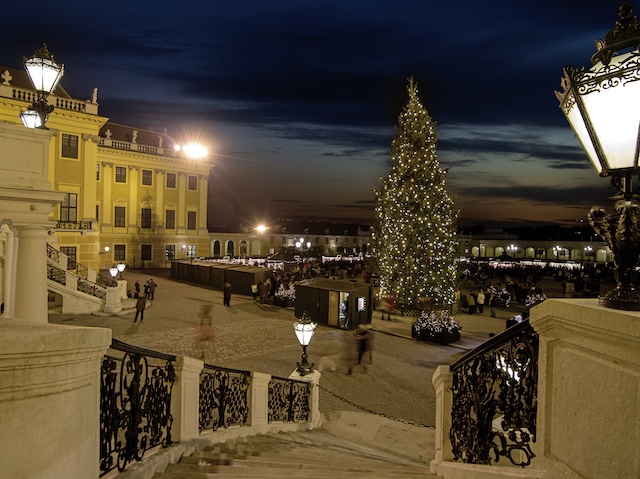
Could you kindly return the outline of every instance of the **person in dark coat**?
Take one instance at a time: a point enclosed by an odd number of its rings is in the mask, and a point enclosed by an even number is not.
[[[232,287],[230,283],[226,282],[225,282],[223,286],[223,304],[226,306],[230,306],[230,302],[232,291]]]
[[[135,298],[139,298],[141,290],[141,288],[138,280],[136,280],[135,285]]]
[[[266,303],[268,294],[267,284],[260,282],[258,286],[258,292],[260,299],[260,303],[262,304]]]
[[[149,281],[149,286],[150,300],[154,300],[154,295],[157,284],[151,279]]]
[[[143,295],[139,295],[137,300],[136,309],[136,313],[135,317],[134,322],[136,322],[139,314],[140,314],[140,318],[142,323],[143,321],[144,310],[146,306],[146,299]]]

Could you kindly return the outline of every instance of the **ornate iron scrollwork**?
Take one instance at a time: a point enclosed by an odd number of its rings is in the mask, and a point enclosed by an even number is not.
[[[200,376],[200,392],[199,431],[210,429],[216,431],[220,426],[227,428],[231,425],[243,425],[247,422],[249,410],[248,404],[249,371],[237,371],[221,368],[217,368],[207,365]]]
[[[498,462],[501,456],[505,456],[515,465],[523,467],[528,466],[535,455],[529,445],[536,440],[538,357],[538,336],[526,321],[497,336],[463,358],[452,366],[453,377],[452,390],[453,394],[452,421],[450,437],[454,459],[469,463],[489,465],[493,461]]]
[[[102,299],[106,297],[106,287],[97,284],[90,281],[78,278],[77,285],[77,290],[79,291],[96,297]]]
[[[106,356],[103,361],[101,371],[101,400],[100,417],[101,421],[100,444],[100,468],[102,476],[116,467],[122,472],[130,462],[142,460],[146,450],[159,445],[166,447],[172,444],[171,433],[172,418],[171,413],[171,391],[175,376],[173,364],[175,357],[156,354],[155,357],[166,360],[166,364],[157,366],[149,365],[147,357],[131,347],[117,348],[126,351],[123,358]]]
[[[51,280],[60,283],[58,284],[66,285],[66,272],[50,264],[47,264],[47,278]]]
[[[273,377],[269,383],[268,410],[268,422],[280,421],[287,422],[296,422],[307,421],[309,417],[310,411],[309,398],[310,400],[310,386],[308,383],[300,382],[282,378]]]

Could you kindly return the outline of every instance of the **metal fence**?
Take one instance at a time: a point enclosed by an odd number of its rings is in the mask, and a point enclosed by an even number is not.
[[[200,432],[210,429],[216,431],[220,426],[227,428],[231,425],[243,426],[247,421],[249,413],[248,393],[250,372],[221,368],[205,364],[204,370],[200,375],[200,383],[199,428]]]
[[[535,456],[530,444],[536,440],[538,357],[538,335],[528,323],[528,320],[508,329],[457,361],[451,368],[453,376],[452,387],[452,423],[450,435],[454,459],[469,463],[488,465],[506,456],[515,466],[527,467]]]
[[[101,476],[116,468],[122,472],[130,462],[141,460],[147,450],[159,445],[166,447],[172,444],[171,429],[173,419],[171,415],[171,393],[175,378],[174,363],[177,357],[131,346],[113,339],[111,349],[103,360],[101,370],[100,426],[100,468]]]
[[[289,422],[299,422],[308,421],[310,412],[310,384],[277,377],[272,377],[269,383],[268,408],[268,422],[271,423],[276,421]]]

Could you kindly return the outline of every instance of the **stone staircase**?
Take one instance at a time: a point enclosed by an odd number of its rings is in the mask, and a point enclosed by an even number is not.
[[[164,473],[155,474],[153,479],[186,479],[269,478],[402,478],[406,479],[432,477],[437,476],[430,474],[429,465],[402,457],[392,453],[335,436],[321,427],[311,431],[290,433],[281,433],[240,438],[211,446],[203,450],[181,458],[180,462],[169,466]]]

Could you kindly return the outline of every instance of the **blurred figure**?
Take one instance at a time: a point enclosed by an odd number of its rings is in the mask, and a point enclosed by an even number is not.
[[[373,338],[373,333],[369,326],[363,325],[358,325],[356,334],[358,339],[357,343],[358,345],[358,353],[357,364],[361,364],[361,362],[366,353],[369,353],[369,364],[373,363],[372,362]]]
[[[208,342],[212,340],[214,336],[214,328],[212,324],[213,310],[213,304],[209,302],[204,304],[203,304],[200,315],[200,326],[197,331],[194,339],[197,344]]]

